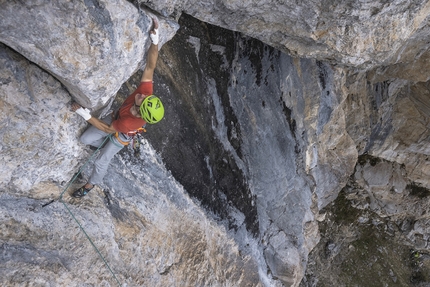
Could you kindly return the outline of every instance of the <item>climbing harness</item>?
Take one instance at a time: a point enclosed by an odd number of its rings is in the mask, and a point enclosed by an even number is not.
[[[121,135],[117,132],[113,134],[109,134],[108,136],[112,143],[121,148],[124,146],[128,146],[130,142],[132,142],[134,148],[135,137],[140,135],[141,132],[146,132],[146,131],[143,127],[133,132],[130,132],[123,135],[127,135],[129,138],[130,139],[126,140],[121,139]],[[116,140],[115,142],[114,138],[115,136]]]
[[[143,126],[138,128],[137,130],[131,131],[127,133],[123,133],[123,135],[127,136],[129,138],[126,142],[122,139],[121,139],[119,131],[118,133],[117,131],[114,135],[118,142],[124,146],[130,145],[129,144],[130,142],[134,143],[136,135],[140,135],[142,132],[146,132],[145,126],[146,124]],[[117,111],[112,118],[117,119],[119,115],[119,111]],[[110,134],[110,140],[115,144],[118,146],[112,138],[112,134],[111,136]]]
[[[146,132],[145,128],[142,127],[138,129],[138,130],[130,132],[124,135],[128,136],[129,139],[126,141],[122,139],[119,133],[120,132],[113,133],[115,134],[110,134],[109,137],[112,142],[113,143],[119,147],[121,148],[123,147],[117,144],[118,141],[121,145],[126,146],[128,146],[130,143],[131,141],[133,149],[135,149],[135,143],[139,140],[140,140],[140,136],[142,132]],[[115,137],[117,141],[117,142],[112,139]],[[139,139],[136,139],[136,137],[139,138]]]
[[[127,141],[128,142],[121,140],[120,136],[119,138],[119,134],[117,131],[114,135],[119,143],[120,143],[125,146],[126,146],[130,143]]]
[[[59,197],[59,201],[63,204],[78,225],[98,254],[118,284],[118,286],[122,286],[122,285],[115,275],[114,273],[105,259],[101,253],[95,245],[83,227],[66,204],[62,199],[63,195],[67,190],[70,186],[76,179],[83,170],[88,163],[94,156],[97,151],[101,148],[108,138],[111,138],[107,135],[105,139],[102,143],[94,152],[91,156],[84,164],[64,189],[60,195]]]

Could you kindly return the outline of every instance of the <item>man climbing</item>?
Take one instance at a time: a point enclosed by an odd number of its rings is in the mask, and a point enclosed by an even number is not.
[[[153,76],[158,56],[158,43],[159,39],[158,26],[158,22],[154,17],[153,22],[153,28],[150,32],[150,37],[152,42],[147,55],[147,62],[141,80],[139,87],[126,99],[115,116],[108,116],[101,120],[91,116],[90,111],[76,103],[72,103],[72,110],[84,118],[91,125],[82,135],[80,139],[82,143],[98,147],[104,142],[106,136],[109,136],[109,140],[107,140],[105,146],[101,149],[90,177],[86,184],[74,192],[72,196],[78,198],[85,196],[94,186],[102,183],[103,178],[107,171],[110,162],[114,155],[117,153],[132,140],[134,135],[147,123],[152,124],[156,123],[162,119],[164,115],[164,108],[159,98],[153,95]]]

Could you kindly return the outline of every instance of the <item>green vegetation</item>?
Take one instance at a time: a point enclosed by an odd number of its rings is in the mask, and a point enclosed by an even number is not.
[[[339,194],[335,202],[328,206],[325,211],[327,215],[326,220],[320,224],[321,240],[311,254],[305,278],[301,283],[300,287],[311,286],[323,287],[342,286],[360,287],[377,286],[412,286],[430,286],[430,256],[421,251],[413,250],[411,246],[405,244],[407,241],[397,225],[388,218],[382,218],[368,210],[354,208],[348,198],[346,189]],[[418,190],[417,196],[424,193],[421,189],[415,189],[415,193]]]

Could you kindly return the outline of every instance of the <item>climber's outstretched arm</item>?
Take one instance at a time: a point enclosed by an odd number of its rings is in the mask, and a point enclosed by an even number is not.
[[[150,32],[150,36],[152,42],[147,54],[147,62],[142,76],[141,81],[151,81],[153,80],[154,70],[155,70],[158,57],[158,41],[159,43],[158,20],[155,18],[153,18],[153,28]]]

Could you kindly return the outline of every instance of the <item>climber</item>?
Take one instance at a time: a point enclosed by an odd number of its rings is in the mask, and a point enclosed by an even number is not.
[[[142,75],[140,84],[136,90],[126,99],[115,116],[113,114],[106,117],[101,120],[91,116],[90,111],[76,103],[72,103],[72,110],[84,118],[91,125],[82,135],[80,139],[82,143],[98,147],[104,142],[106,136],[111,137],[102,148],[96,161],[91,175],[86,184],[75,191],[72,196],[78,198],[85,196],[94,186],[102,183],[103,178],[107,171],[110,162],[114,155],[117,153],[132,140],[135,134],[139,132],[146,123],[153,124],[158,122],[164,117],[164,108],[159,98],[153,95],[153,76],[158,56],[158,44],[159,40],[158,21],[154,17],[153,22],[153,28],[150,32],[151,44],[147,56],[147,62]]]

